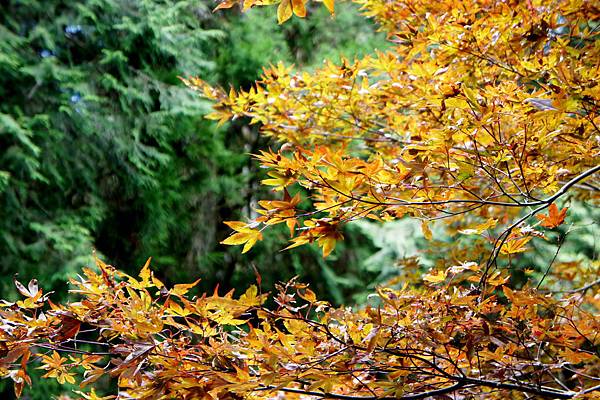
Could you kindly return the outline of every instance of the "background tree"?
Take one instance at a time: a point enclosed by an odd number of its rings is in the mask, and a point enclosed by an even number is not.
[[[213,65],[206,57],[206,42],[223,34],[215,30],[203,29],[198,13],[208,13],[203,6],[189,2],[144,2],[94,1],[79,3],[56,1],[8,2],[2,5],[2,131],[3,209],[1,245],[4,291],[13,272],[29,273],[39,271],[40,261],[52,272],[40,276],[46,282],[62,281],[90,259],[90,251],[94,246],[112,253],[123,261],[146,243],[139,236],[152,236],[155,241],[164,241],[173,230],[174,218],[165,217],[172,204],[181,202],[182,170],[199,156],[197,145],[185,146],[186,141],[199,140],[198,129],[208,131],[204,147],[214,146],[216,133],[204,126],[198,113],[205,105],[187,94],[178,84],[177,75],[183,72],[208,72]],[[190,50],[179,57],[184,47]]]
[[[15,273],[26,279],[35,275],[41,285],[55,289],[55,300],[66,297],[66,280],[93,262],[92,251],[107,255],[125,271],[135,272],[150,253],[154,256],[156,274],[166,282],[190,281],[202,276],[205,291],[220,282],[222,287],[246,286],[254,279],[253,264],[260,270],[266,285],[300,274],[306,281],[318,283],[318,289],[340,304],[372,273],[361,272],[360,260],[368,255],[369,245],[356,229],[349,243],[357,249],[343,254],[339,260],[324,260],[314,248],[293,254],[278,252],[287,236],[282,230],[252,252],[251,257],[240,257],[238,251],[219,244],[229,233],[222,221],[246,216],[257,194],[257,166],[247,154],[252,147],[267,146],[268,141],[241,123],[218,129],[203,118],[209,104],[186,89],[177,77],[198,74],[215,83],[230,83],[247,87],[259,76],[263,65],[282,60],[309,67],[338,50],[350,55],[384,44],[383,35],[375,33],[373,25],[360,24],[360,30],[353,31],[359,19],[349,7],[334,20],[318,10],[310,21],[288,25],[284,31],[278,29],[276,17],[270,13],[212,13],[204,1],[47,1],[27,0],[0,3],[0,202],[0,290],[4,298],[14,300],[19,295],[12,282]],[[43,400],[66,389],[36,385],[26,396]],[[10,398],[14,389],[2,383],[1,397]],[[323,33],[328,29],[338,31],[337,35]],[[325,37],[316,44],[314,34]]]
[[[110,257],[126,271],[143,263],[147,254],[153,254],[162,278],[172,282],[205,276],[207,290],[220,281],[226,285],[246,284],[255,275],[249,265],[295,264],[295,272],[281,273],[281,267],[263,271],[266,280],[286,279],[299,273],[309,280],[318,275],[319,266],[308,272],[284,253],[272,263],[271,254],[282,245],[265,243],[264,250],[254,252],[256,260],[242,258],[217,243],[228,234],[222,220],[238,218],[249,210],[256,184],[256,167],[246,153],[267,142],[240,123],[227,129],[216,129],[202,118],[209,104],[186,90],[177,77],[200,74],[212,82],[229,82],[246,87],[259,76],[262,66],[280,60],[293,61],[292,52],[308,54],[307,45],[315,51],[301,60],[305,65],[319,61],[337,45],[342,45],[344,34],[313,48],[313,34],[329,28],[347,32],[356,19],[350,11],[341,14],[342,18],[326,26],[325,15],[316,15],[310,27],[298,24],[285,32],[275,30],[276,18],[268,13],[247,15],[212,14],[205,3],[190,1],[110,1],[32,1],[4,2],[0,7],[0,96],[2,100],[0,107],[0,198],[4,207],[0,221],[0,284],[6,296],[17,296],[11,281],[15,272],[25,276],[37,276],[41,283],[60,290],[65,280],[91,261],[92,248]],[[364,49],[382,41],[369,25],[357,33]],[[301,254],[308,264],[324,264],[316,252],[310,250]],[[258,42],[262,46],[259,52],[248,50]],[[348,53],[361,51],[355,46]],[[344,263],[358,265],[347,258]]]

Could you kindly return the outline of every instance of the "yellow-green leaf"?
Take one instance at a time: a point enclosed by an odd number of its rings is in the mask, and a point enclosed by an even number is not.
[[[293,11],[291,0],[282,0],[277,9],[277,13],[278,23],[281,24],[291,18]]]

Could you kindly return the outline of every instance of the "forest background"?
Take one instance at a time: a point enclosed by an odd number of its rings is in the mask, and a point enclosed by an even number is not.
[[[340,4],[333,20],[324,8],[310,10],[311,17],[277,26],[276,16],[267,11],[212,13],[209,1],[91,0],[79,1],[39,0],[0,2],[0,281],[1,298],[15,298],[13,275],[24,281],[37,277],[41,286],[58,291],[56,298],[67,295],[66,280],[86,265],[93,265],[93,252],[128,273],[136,273],[150,255],[156,276],[168,285],[203,278],[198,290],[211,290],[217,283],[224,289],[248,287],[258,270],[265,288],[298,274],[320,297],[336,304],[361,302],[369,289],[388,279],[418,255],[421,267],[432,266],[437,255],[427,253],[418,223],[403,220],[381,226],[363,222],[346,226],[345,239],[326,260],[317,247],[303,247],[293,252],[281,252],[289,236],[283,228],[255,246],[249,254],[241,257],[239,249],[218,244],[231,232],[222,222],[252,216],[256,200],[265,197],[261,171],[249,155],[269,147],[269,142],[244,120],[220,127],[204,119],[211,105],[183,86],[178,77],[194,75],[221,86],[248,87],[260,76],[262,66],[281,61],[295,64],[297,69],[312,69],[326,59],[352,58],[386,47],[385,38],[350,5]],[[572,202],[569,213],[577,229],[561,252],[561,257],[597,259],[600,211]],[[42,399],[64,392],[56,383],[45,381],[27,388],[23,398]],[[547,251],[540,242],[524,262],[540,272],[548,260]],[[0,383],[0,397],[12,398],[12,386],[6,381]]]
[[[355,6],[341,4],[334,19],[323,9],[310,10],[311,18],[278,26],[276,16],[264,9],[248,13],[211,11],[215,4],[200,0],[83,0],[10,0],[0,2],[0,296],[16,299],[13,276],[28,280],[35,276],[43,287],[54,288],[58,298],[67,296],[67,280],[87,265],[93,265],[93,252],[126,272],[136,271],[152,255],[156,275],[168,284],[202,279],[200,289],[246,287],[259,271],[266,286],[298,275],[324,297],[340,304],[366,288],[364,282],[374,282],[382,270],[368,259],[378,249],[367,227],[354,226],[335,256],[324,260],[318,248],[305,248],[295,252],[280,252],[288,238],[284,229],[255,247],[250,254],[240,257],[240,250],[219,244],[230,233],[223,221],[247,217],[266,189],[260,187],[261,173],[250,155],[270,144],[243,120],[220,128],[204,118],[211,105],[183,85],[178,77],[201,76],[211,83],[245,88],[259,78],[263,66],[282,61],[302,69],[312,69],[327,59],[354,58],[387,46],[384,35],[360,16]],[[46,399],[70,391],[45,380],[24,392],[24,399]],[[11,382],[1,381],[0,398],[14,397]]]

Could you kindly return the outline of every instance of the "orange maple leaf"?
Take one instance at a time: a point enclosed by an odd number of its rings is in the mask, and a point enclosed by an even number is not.
[[[559,212],[557,207],[554,203],[549,206],[549,211],[548,215],[537,215],[537,217],[541,222],[541,226],[551,229],[557,227],[563,223],[565,219],[566,213],[569,207],[562,208]]]

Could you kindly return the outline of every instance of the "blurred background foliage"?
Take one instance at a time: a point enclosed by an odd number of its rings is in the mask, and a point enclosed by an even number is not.
[[[260,175],[249,154],[270,145],[242,120],[219,129],[202,118],[211,106],[181,84],[179,76],[198,75],[215,84],[247,87],[260,76],[263,66],[281,61],[295,63],[298,68],[313,68],[327,58],[354,57],[387,45],[383,36],[361,18],[355,8],[342,5],[335,20],[319,9],[310,18],[280,27],[270,10],[211,12],[214,3],[202,0],[4,0],[0,2],[0,282],[1,298],[15,298],[13,276],[18,273],[21,280],[37,278],[46,290],[56,290],[56,297],[67,296],[66,278],[74,276],[82,266],[93,264],[93,253],[133,275],[150,255],[158,277],[169,283],[191,281],[202,276],[203,290],[211,290],[218,282],[223,290],[244,286],[255,280],[253,264],[262,276],[265,288],[298,274],[331,300],[340,303],[370,276],[359,267],[371,249],[360,229],[353,229],[336,259],[324,261],[317,249],[307,248],[297,252],[280,252],[287,239],[284,231],[278,231],[246,256],[240,257],[239,250],[218,244],[230,233],[222,221],[241,218],[251,212],[259,190]],[[27,399],[45,399],[62,392],[56,384],[46,382],[25,393]],[[12,398],[12,388],[3,381],[2,398]]]
[[[335,20],[321,10],[314,10],[312,18],[280,27],[270,10],[256,10],[242,15],[238,10],[212,13],[213,3],[203,0],[1,0],[0,9],[0,288],[3,298],[15,298],[13,276],[18,273],[21,280],[37,278],[46,290],[56,290],[56,297],[67,296],[66,278],[74,276],[82,266],[93,264],[94,249],[99,256],[128,273],[136,273],[150,255],[158,277],[169,283],[203,279],[202,289],[243,287],[255,280],[253,264],[262,276],[265,288],[298,274],[331,300],[340,303],[370,275],[359,267],[371,249],[366,238],[357,228],[348,234],[349,241],[335,259],[324,261],[317,249],[307,248],[297,252],[280,252],[288,237],[280,230],[243,258],[238,249],[218,244],[230,233],[222,221],[240,219],[252,210],[261,177],[249,154],[270,145],[242,120],[219,129],[203,118],[211,106],[181,84],[179,76],[197,75],[215,84],[247,87],[260,76],[263,66],[281,61],[295,63],[298,68],[312,68],[328,57],[353,57],[386,46],[385,38],[361,18],[355,8],[342,5]],[[27,399],[46,399],[62,390],[49,382],[25,393]],[[2,381],[2,398],[12,398],[12,388]]]
[[[277,26],[274,10],[210,12],[214,4],[205,0],[0,0],[0,290],[3,298],[15,298],[13,276],[18,273],[21,281],[37,278],[46,290],[56,290],[56,298],[68,295],[66,281],[83,266],[93,264],[93,253],[128,273],[135,274],[150,255],[157,277],[169,284],[202,278],[202,290],[241,288],[255,280],[254,267],[260,272],[265,290],[297,274],[322,297],[336,303],[363,301],[369,289],[381,282],[399,283],[402,277],[431,267],[442,254],[419,251],[427,246],[417,223],[405,220],[383,225],[365,221],[348,226],[333,256],[324,261],[318,248],[308,246],[282,253],[289,234],[285,229],[275,229],[247,255],[241,256],[239,248],[219,245],[229,233],[224,220],[239,220],[250,214],[257,198],[264,198],[260,172],[249,154],[274,145],[241,120],[219,128],[202,118],[211,106],[181,84],[177,77],[195,75],[222,86],[247,87],[260,76],[263,66],[280,61],[295,64],[298,69],[314,69],[326,59],[354,58],[387,47],[386,38],[351,5],[339,3],[334,20],[323,7],[309,10],[311,17]],[[579,239],[566,250],[594,260],[597,230],[598,212],[580,207],[576,213],[583,226],[571,235]],[[24,399],[48,399],[68,390],[46,380],[25,391]],[[540,274],[552,251],[539,247],[530,262]],[[11,385],[0,381],[0,397],[13,398]],[[440,250],[453,240],[440,241]]]
[[[248,264],[254,263],[269,282],[298,274],[316,281],[322,267],[335,269],[336,261],[326,264],[312,248],[295,255],[277,252],[285,238],[281,234],[266,242],[249,257],[239,258],[239,250],[217,244],[229,233],[221,221],[240,218],[240,213],[250,212],[260,176],[249,154],[269,145],[242,122],[219,129],[202,118],[210,106],[180,84],[178,76],[198,75],[221,85],[248,86],[259,77],[263,66],[280,61],[297,64],[298,68],[310,68],[331,55],[352,57],[385,45],[384,37],[368,24],[364,24],[355,9],[343,8],[335,20],[319,9],[312,18],[280,28],[270,10],[256,10],[242,15],[239,11],[212,13],[208,2],[195,0],[89,0],[76,2],[55,0],[13,0],[2,3],[0,26],[0,193],[3,205],[0,223],[0,260],[2,293],[10,297],[13,273],[18,272],[24,280],[36,275],[44,286],[60,290],[66,278],[91,261],[92,249],[118,267],[134,273],[150,254],[162,278],[170,282],[190,280],[202,275],[208,290],[218,282],[227,287],[242,284],[254,275]],[[343,290],[335,288],[335,300],[343,301]],[[304,271],[302,264],[315,264],[314,271]]]

